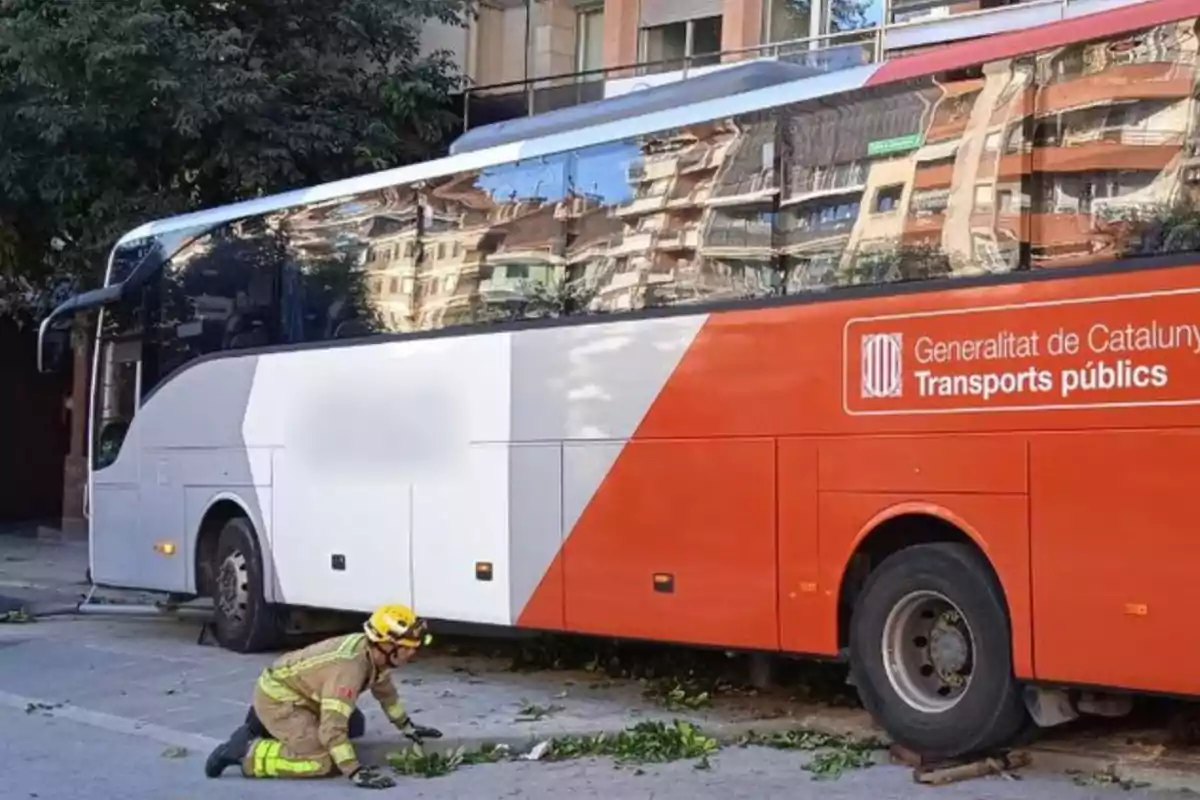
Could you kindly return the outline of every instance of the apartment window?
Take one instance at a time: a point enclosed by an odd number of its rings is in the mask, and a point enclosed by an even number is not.
[[[984,212],[990,212],[993,207],[994,190],[991,184],[980,184],[975,187],[974,194],[974,207],[977,211]]]
[[[579,72],[593,72],[586,79],[599,79],[604,77],[597,71],[603,69],[604,15],[603,6],[580,11],[577,18],[576,67]]]
[[[721,47],[722,19],[719,15],[647,27],[642,30],[642,60],[660,65],[665,70],[681,69],[685,64],[696,66],[718,62]]]
[[[904,184],[897,184],[880,188],[876,195],[875,202],[874,213],[887,213],[896,210],[900,203],[903,194]]]
[[[763,0],[763,41],[771,43],[785,42],[809,38],[812,34],[811,3],[792,0]]]

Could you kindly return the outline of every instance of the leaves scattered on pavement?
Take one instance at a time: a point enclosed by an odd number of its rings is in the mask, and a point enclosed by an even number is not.
[[[407,749],[387,754],[386,759],[390,766],[401,775],[431,778],[448,774],[463,766],[478,764],[494,763],[507,757],[508,749],[501,745],[486,744],[477,750],[468,751],[462,746],[446,752],[425,752],[423,747],[414,744]]]
[[[776,749],[814,752],[813,756],[802,768],[812,774],[815,780],[835,780],[847,771],[868,768],[874,763],[874,753],[885,746],[878,739],[843,736],[817,731],[799,729],[766,735],[759,735],[751,732],[737,741],[740,746],[762,746]]]
[[[713,769],[712,757],[722,749],[721,743],[688,721],[675,720],[669,723],[658,721],[641,722],[615,734],[569,735],[550,738],[518,758],[525,760],[564,761],[583,758],[611,758],[617,766],[657,764],[694,759],[696,770]],[[741,747],[757,746],[777,749],[811,752],[813,756],[801,767],[818,780],[834,780],[848,771],[870,767],[874,762],[874,753],[884,745],[876,739],[842,736],[806,730],[794,730],[767,735],[747,734],[736,742]],[[486,745],[475,751],[461,747],[447,751],[427,752],[417,744],[407,749],[387,754],[386,759],[395,771],[402,775],[430,778],[445,775],[463,766],[492,763],[514,758],[508,747],[501,745]],[[642,774],[640,767],[634,774]]]
[[[1067,771],[1076,785],[1084,787],[1093,787],[1106,786],[1127,791],[1150,787],[1149,783],[1120,777],[1113,766],[1101,771],[1090,773],[1086,773],[1078,771]]]
[[[682,683],[676,680],[668,680],[651,683],[642,694],[649,699],[656,700],[669,710],[675,711],[694,710],[706,707],[711,705],[711,692],[701,690],[693,683]]]
[[[658,721],[646,721],[626,729],[615,735],[567,736],[552,739],[550,748],[546,756],[547,760],[562,760],[585,757],[612,757],[618,764],[633,763],[659,763],[696,758],[702,759],[716,752],[720,747],[717,740],[702,733],[699,728],[687,722],[676,720],[669,724]]]
[[[35,618],[24,609],[18,609],[0,613],[0,624],[26,624],[34,622]]]
[[[51,711],[55,709],[60,708],[65,704],[61,702],[57,703],[46,703],[38,701],[26,703],[25,714],[31,714],[41,712],[45,715],[49,716]]]
[[[567,736],[554,738],[540,744],[529,755],[529,760],[559,761],[589,757],[608,757],[620,764],[662,763],[688,759],[698,759],[697,768],[706,769],[711,767],[708,758],[721,747],[716,739],[705,735],[690,723],[677,720],[670,724],[659,722],[642,722],[615,735]],[[446,752],[426,752],[420,745],[413,745],[406,749],[387,754],[386,759],[390,766],[401,775],[431,778],[448,774],[463,766],[498,762],[511,757],[509,749],[502,745],[485,745],[477,750],[467,750],[462,746]]]
[[[868,768],[874,763],[871,751],[848,747],[817,752],[809,762],[804,765],[803,769],[813,774],[814,780],[836,780],[847,771]]]
[[[168,747],[160,754],[162,758],[176,759],[187,757],[189,753],[188,749],[184,747],[179,747]]]

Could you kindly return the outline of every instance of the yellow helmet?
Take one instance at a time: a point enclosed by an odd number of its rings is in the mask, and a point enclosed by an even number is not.
[[[419,618],[413,610],[404,605],[394,604],[380,607],[372,614],[364,625],[364,632],[370,641],[381,644],[388,643],[414,648],[432,643],[432,636],[428,633],[425,621]]]

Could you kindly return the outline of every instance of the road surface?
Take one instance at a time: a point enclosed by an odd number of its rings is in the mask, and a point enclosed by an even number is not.
[[[193,800],[222,797],[300,799],[347,796],[360,791],[339,779],[302,782],[247,781],[233,771],[216,781],[205,779],[201,766],[209,748],[239,722],[256,673],[269,657],[241,656],[197,644],[195,624],[86,618],[0,626],[0,755],[5,766],[0,798]],[[757,748],[728,748],[713,758],[710,770],[696,770],[691,762],[619,770],[606,760],[504,763],[468,767],[438,778],[399,778],[399,785],[380,796],[482,800],[493,798],[579,798],[681,800],[788,797],[797,800],[883,800],[927,795],[938,800],[1076,800],[1123,797],[1132,800],[1179,797],[1170,793],[1077,786],[1067,778],[1032,773],[1019,780],[992,777],[936,789],[914,786],[909,770],[884,764],[847,773],[835,781],[819,782],[802,769],[806,754]],[[658,715],[634,690],[590,690],[554,674],[520,675],[438,658],[412,664],[401,687],[419,721],[445,729],[449,738],[498,737],[518,729],[531,736],[620,727]],[[369,733],[362,750],[379,756],[395,743],[378,710],[366,699]],[[520,706],[531,703],[562,705],[563,709],[540,723],[515,723]]]

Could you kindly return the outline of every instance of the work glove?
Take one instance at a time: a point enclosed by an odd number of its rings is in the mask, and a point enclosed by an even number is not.
[[[438,739],[442,738],[442,732],[433,728],[417,726],[407,717],[397,722],[397,727],[404,736],[419,745],[426,739]]]
[[[371,789],[382,789],[391,788],[396,785],[394,780],[390,777],[380,773],[373,767],[360,767],[353,772],[349,777],[350,781],[357,787]]]

